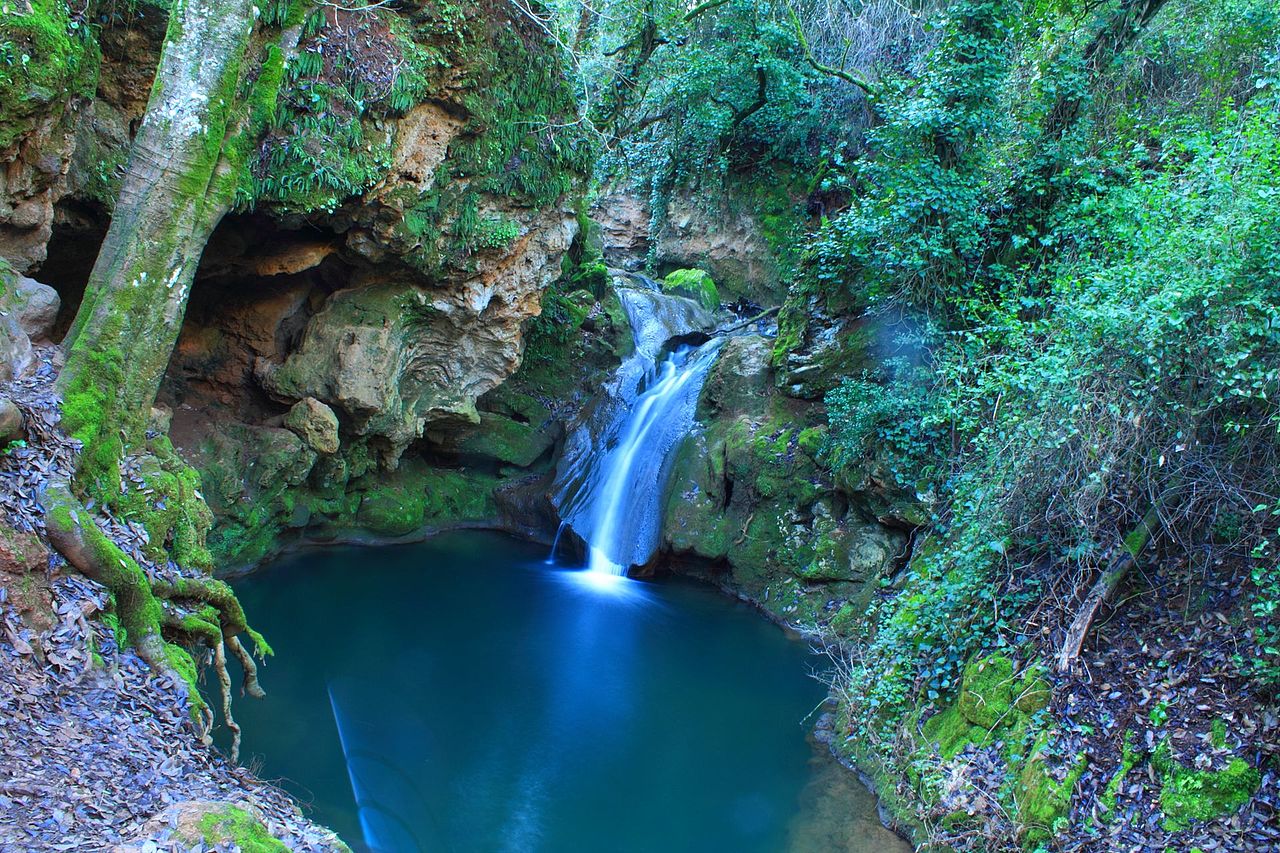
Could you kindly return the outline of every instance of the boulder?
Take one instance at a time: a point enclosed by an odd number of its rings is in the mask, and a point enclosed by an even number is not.
[[[699,269],[678,269],[668,274],[662,282],[663,292],[673,292],[695,300],[705,309],[713,311],[720,306],[720,297],[714,281],[708,273]]]
[[[55,289],[25,276],[17,276],[13,304],[19,325],[31,341],[47,340],[57,319],[61,305],[59,295]]]
[[[169,806],[146,822],[135,839],[113,847],[113,853],[138,853],[159,849],[156,839],[163,839],[179,849],[231,849],[269,853],[289,850],[286,845],[271,835],[259,810],[246,800],[237,803],[193,800],[180,802]],[[344,845],[335,845],[334,849],[346,849]]]
[[[33,362],[31,343],[20,322],[20,304],[17,285],[19,277],[5,259],[0,258],[0,381],[7,381],[24,374]]]
[[[295,404],[285,416],[284,425],[296,434],[312,449],[321,454],[329,455],[337,452],[340,445],[337,417],[330,407],[312,397],[307,397]]]
[[[26,438],[24,415],[13,401],[7,397],[0,397],[0,447],[7,446],[10,442]]]

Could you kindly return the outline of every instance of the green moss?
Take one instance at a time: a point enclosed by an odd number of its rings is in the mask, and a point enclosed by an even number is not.
[[[202,841],[207,845],[222,847],[231,844],[244,853],[283,853],[288,850],[286,845],[271,836],[263,822],[238,806],[229,805],[205,815],[196,823],[201,835],[201,839],[186,839],[187,843]]]
[[[521,423],[509,418],[483,411],[478,427],[457,445],[460,453],[491,458],[503,463],[525,468],[534,464],[554,443],[555,433],[539,428],[541,421],[535,424]]]
[[[1142,754],[1133,744],[1134,739],[1133,732],[1126,732],[1123,740],[1121,764],[1099,797],[1099,802],[1105,812],[1109,815],[1114,815],[1118,793],[1125,778],[1141,758]]]
[[[165,655],[170,665],[180,676],[187,686],[188,698],[191,708],[191,713],[194,718],[205,704],[199,692],[198,683],[198,668],[191,654],[185,649],[172,643],[164,643]]]
[[[772,352],[772,363],[779,368],[784,365],[788,354],[800,347],[807,329],[808,317],[803,298],[795,292],[788,294],[778,314],[778,329]]]
[[[693,299],[705,308],[715,310],[720,306],[720,297],[715,283],[709,274],[699,269],[678,269],[668,274],[662,281],[663,292],[679,294]]]
[[[1184,829],[1194,820],[1209,820],[1235,811],[1250,799],[1261,783],[1260,773],[1238,757],[1233,757],[1226,767],[1217,771],[1188,768],[1175,759],[1166,740],[1158,746],[1152,757],[1152,763],[1161,781],[1160,805],[1165,817],[1162,825],[1170,831]]]
[[[493,490],[500,482],[499,478],[463,470],[433,469],[424,477],[426,498],[425,513],[428,520],[436,523],[471,520],[484,520],[493,518],[496,514],[496,506],[493,499]]]
[[[958,710],[972,724],[989,730],[1010,716],[1014,695],[1013,662],[1001,655],[993,655],[986,658],[970,662],[965,668],[963,675],[963,684],[957,703]]]
[[[1071,806],[1071,795],[1088,765],[1088,758],[1082,754],[1073,758],[1062,780],[1052,779],[1045,760],[1048,735],[1042,735],[1020,772],[1014,795],[1018,808],[1018,819],[1023,829],[1023,841],[1030,847],[1052,838],[1063,829]]]
[[[1023,677],[1014,690],[1014,705],[1017,711],[1027,715],[1034,714],[1048,707],[1051,699],[1051,688],[1041,675],[1042,670],[1038,665],[1033,665],[1025,672]]]
[[[85,479],[92,480],[114,471],[115,463],[123,453],[123,447],[117,431],[106,422],[108,408],[112,402],[109,389],[120,387],[124,381],[123,354],[117,347],[104,350],[85,352],[79,360],[82,369],[63,392],[62,425],[64,431],[84,445],[87,454],[81,458],[79,465]]]
[[[816,461],[826,442],[827,430],[825,424],[805,429],[798,436],[798,447]]]
[[[982,746],[992,739],[992,730],[975,725],[966,718],[956,706],[952,705],[929,718],[924,725],[922,731],[926,738],[937,746],[940,754],[945,759],[951,759],[969,745]]]
[[[426,508],[426,496],[420,487],[397,484],[380,484],[363,492],[357,519],[360,526],[377,534],[391,536],[406,535],[423,527]]]
[[[1049,691],[1037,666],[1028,667],[1023,676],[1015,677],[1013,661],[1002,655],[998,654],[972,660],[963,670],[960,689],[955,701],[927,720],[921,730],[928,742],[936,746],[943,759],[951,759],[969,745],[984,746],[999,741],[1004,743],[1004,755],[1014,769],[1022,766],[1025,745],[1034,735],[1036,714],[1048,705]]]
[[[30,131],[39,120],[58,102],[64,102],[74,95],[91,93],[95,87],[100,55],[85,20],[72,16],[65,0],[32,0],[30,13],[20,13],[11,9],[0,20],[0,152],[12,146]]]
[[[141,524],[148,533],[147,554],[157,560],[171,559],[182,566],[205,569],[213,568],[213,558],[206,545],[206,537],[214,519],[200,492],[201,482],[199,473],[179,458],[166,437],[162,436],[150,443],[156,453],[142,457],[139,467],[141,485],[103,496],[106,501],[123,519]]]
[[[76,505],[69,492],[52,488],[46,493],[48,502],[46,525],[65,534],[78,534],[100,574],[98,579],[112,592],[120,638],[135,643],[151,642],[160,637],[163,611],[151,588],[151,582],[142,568],[103,533]],[[198,689],[196,665],[190,655],[178,646],[165,642],[164,654],[173,668],[187,684],[189,701],[193,715],[205,706]]]
[[[365,58],[325,49],[327,18],[308,19],[299,48],[286,69],[276,114],[276,129],[266,141],[264,160],[252,172],[242,204],[270,203],[290,212],[331,211],[348,199],[360,195],[389,176],[395,140],[384,121],[427,101],[445,86],[462,90],[469,123],[453,144],[433,186],[417,197],[390,199],[406,212],[400,228],[405,241],[416,244],[407,257],[427,275],[453,260],[463,260],[474,251],[503,248],[520,236],[517,223],[497,217],[481,220],[476,213],[477,193],[507,196],[535,207],[550,204],[581,184],[595,156],[589,139],[572,125],[551,137],[543,133],[548,122],[577,113],[573,95],[553,51],[518,36],[510,26],[489,27],[493,11],[468,4],[438,6],[411,19],[387,8],[371,8],[370,17],[391,32],[389,48],[397,57],[392,87],[383,87],[381,79],[365,79]],[[454,238],[447,247],[443,239],[446,232]]]
[[[1064,777],[1060,781],[1050,774],[1047,763],[1049,735],[1043,733],[1037,740],[1017,777],[1014,795],[1017,805],[1019,822],[1022,826],[1024,843],[1030,847],[1048,840],[1063,829],[1070,807],[1070,802],[1076,785],[1088,764],[1087,757],[1082,754],[1072,758]]]

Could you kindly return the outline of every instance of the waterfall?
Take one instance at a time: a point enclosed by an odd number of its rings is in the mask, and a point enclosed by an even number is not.
[[[642,289],[617,290],[632,327],[636,350],[622,362],[598,407],[572,430],[557,476],[556,502],[562,518],[588,545],[588,569],[602,574],[623,575],[629,567],[647,562],[659,546],[663,505],[674,450],[693,426],[698,396],[722,342],[716,337],[698,347],[681,344],[664,353],[664,346],[673,338],[710,325],[710,317],[691,300]]]

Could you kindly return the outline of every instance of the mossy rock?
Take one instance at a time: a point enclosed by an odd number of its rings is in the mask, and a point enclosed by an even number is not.
[[[929,741],[937,746],[939,752],[944,759],[951,759],[969,745],[983,746],[992,738],[992,730],[972,724],[953,704],[928,719],[921,730]]]
[[[465,470],[439,469],[432,468],[420,477],[425,493],[425,512],[427,521],[438,524],[460,521],[476,521],[492,519],[498,514],[493,493],[501,481],[498,477]]]
[[[380,483],[363,491],[357,517],[358,525],[378,535],[397,536],[406,535],[419,529],[423,526],[426,509],[426,499],[423,491],[398,483],[392,484]]]
[[[984,659],[972,661],[965,667],[961,691],[957,703],[958,710],[971,724],[989,730],[1008,718],[1014,698],[1014,667],[1012,661],[1001,655],[993,655]]]
[[[1081,754],[1073,758],[1062,780],[1055,779],[1050,773],[1046,760],[1048,749],[1048,734],[1041,734],[1018,774],[1014,794],[1017,805],[1019,821],[1023,828],[1023,842],[1028,847],[1033,847],[1050,839],[1061,829],[1060,822],[1064,821],[1069,813],[1071,799],[1076,785],[1088,765],[1087,757]]]
[[[675,293],[695,300],[703,307],[709,310],[716,310],[720,304],[720,297],[714,281],[708,272],[697,269],[678,269],[668,274],[662,281],[663,292]]]
[[[525,468],[530,467],[552,447],[558,435],[554,430],[541,428],[493,413],[481,412],[479,427],[457,443],[457,450],[464,454],[489,458],[503,463]]]
[[[1048,684],[1041,678],[1039,668],[1033,665],[1019,678],[1015,678],[1013,661],[1002,655],[996,654],[972,660],[963,670],[960,690],[955,702],[930,718],[923,726],[924,737],[937,746],[944,760],[952,758],[970,744],[982,746],[1002,739],[1006,744],[1006,759],[1019,764],[1021,751],[1037,713],[1047,707],[1050,696]]]
[[[1165,817],[1163,824],[1165,829],[1174,831],[1187,828],[1192,821],[1205,821],[1234,812],[1247,802],[1257,790],[1261,782],[1260,772],[1238,757],[1233,757],[1225,768],[1218,770],[1200,770],[1186,767],[1174,757],[1166,740],[1156,750],[1152,757],[1152,763],[1161,780],[1160,804]]]
[[[31,0],[29,11],[21,3],[9,2],[9,9],[0,20],[0,44],[9,45],[9,63],[0,66],[0,152],[11,147],[35,127],[43,115],[50,113],[59,101],[64,102],[76,93],[89,94],[95,89],[101,54],[87,27],[73,21],[67,5],[59,0]]]
[[[1048,707],[1051,699],[1051,689],[1049,684],[1041,677],[1039,668],[1033,667],[1025,675],[1014,691],[1014,707],[1020,712],[1027,715],[1034,714]]]
[[[153,821],[171,826],[173,839],[186,847],[204,846],[213,849],[236,849],[245,853],[283,853],[289,849],[285,844],[271,835],[261,817],[254,811],[232,804],[202,801],[190,801],[172,805]]]

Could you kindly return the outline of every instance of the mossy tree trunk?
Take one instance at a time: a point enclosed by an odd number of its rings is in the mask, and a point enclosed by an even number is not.
[[[254,0],[175,0],[146,113],[133,145],[111,225],[93,269],[83,302],[65,343],[68,357],[57,385],[63,398],[63,428],[83,443],[74,483],[49,482],[41,497],[49,539],[72,565],[109,588],[129,643],[153,666],[187,682],[194,709],[208,722],[208,711],[196,688],[196,665],[183,646],[201,642],[213,649],[226,723],[233,733],[232,759],[238,749],[238,729],[230,715],[230,684],[225,665],[228,647],[245,667],[245,692],[261,697],[254,662],[237,635],[248,634],[262,656],[271,650],[249,626],[229,586],[208,577],[188,577],[178,582],[157,582],[97,527],[80,496],[93,495],[101,505],[146,523],[164,510],[149,500],[138,501],[121,488],[119,462],[126,453],[163,454],[167,441],[147,441],[146,423],[182,323],[198,263],[212,231],[232,206],[245,161],[273,112],[284,64],[281,47],[256,36]],[[203,552],[204,523],[193,536],[176,533],[168,556],[192,568],[207,568],[207,561],[188,557]],[[182,496],[160,488],[161,471],[148,490],[171,501]],[[186,467],[169,449],[169,466]],[[155,529],[175,530],[172,518]],[[193,498],[208,515],[197,490]],[[296,44],[297,29],[285,35]]]
[[[80,310],[67,337],[67,362],[59,381],[64,401],[64,427],[86,445],[80,466],[83,481],[108,473],[127,448],[140,444],[147,418],[180,328],[197,265],[210,234],[233,202],[244,147],[237,138],[245,111],[237,103],[254,26],[253,0],[178,0],[173,5],[162,54],[143,122],[135,139],[112,221],[92,272]]]

